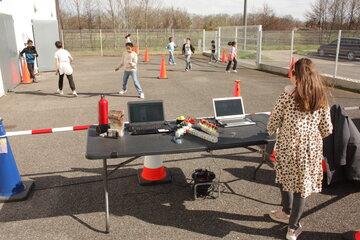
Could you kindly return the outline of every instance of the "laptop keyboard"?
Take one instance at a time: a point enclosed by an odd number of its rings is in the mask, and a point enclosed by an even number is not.
[[[154,134],[159,133],[158,129],[168,129],[167,125],[164,123],[155,123],[155,124],[137,125],[130,125],[129,127],[129,131],[130,131],[132,135],[137,135]]]

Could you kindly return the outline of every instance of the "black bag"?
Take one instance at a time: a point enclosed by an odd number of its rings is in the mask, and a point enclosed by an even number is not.
[[[211,185],[211,184],[215,178],[216,177],[214,173],[205,169],[197,169],[193,172],[192,177],[192,178],[194,182],[194,188],[196,184],[203,183],[207,183],[209,184],[197,186],[196,191],[197,196],[207,196],[209,193],[209,188]]]

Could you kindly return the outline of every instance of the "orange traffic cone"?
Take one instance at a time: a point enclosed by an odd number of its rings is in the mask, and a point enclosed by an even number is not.
[[[235,80],[234,93],[233,92],[234,97],[238,97],[241,96],[240,84],[240,80]]]
[[[144,56],[144,60],[142,61],[146,62],[149,62],[150,61],[149,57],[148,48],[146,48],[145,51]]]
[[[30,74],[28,69],[27,64],[25,59],[23,59],[22,62],[22,83],[27,84],[32,83],[32,82],[30,78]]]
[[[152,156],[145,156],[143,169],[139,169],[138,174],[139,185],[151,185],[156,184],[167,183],[171,182],[172,178],[170,174],[167,169],[163,166],[163,161],[160,155],[156,155]]]
[[[223,63],[227,63],[228,59],[226,54],[226,50],[224,48],[222,52],[221,62]]]
[[[288,78],[292,78],[293,76],[293,72],[295,65],[295,64],[297,61],[295,57],[292,57],[290,63],[288,73]]]
[[[167,74],[166,67],[165,58],[166,57],[162,56],[160,68],[160,74],[158,78],[159,79],[167,79]]]

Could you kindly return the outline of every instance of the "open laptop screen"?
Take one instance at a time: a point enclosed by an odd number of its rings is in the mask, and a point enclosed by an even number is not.
[[[236,98],[234,99],[222,99],[214,100],[215,109],[216,113],[215,113],[218,118],[220,117],[237,116],[246,114],[244,112],[242,98]]]
[[[161,101],[150,101],[146,102],[130,102],[128,103],[129,113],[129,119],[130,123],[138,123],[151,122],[164,121],[164,117],[163,102]]]

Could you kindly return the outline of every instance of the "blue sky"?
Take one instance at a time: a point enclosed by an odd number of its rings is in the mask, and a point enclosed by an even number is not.
[[[243,8],[244,2],[243,0],[163,0],[162,2],[164,5],[177,7],[185,9],[189,12],[203,15],[217,13],[225,13],[232,14],[236,13],[243,12]],[[255,12],[262,8],[263,4],[266,3],[279,15],[287,15],[289,14],[298,19],[304,20],[304,16],[307,10],[311,9],[311,4],[316,0],[248,0],[248,12]]]

